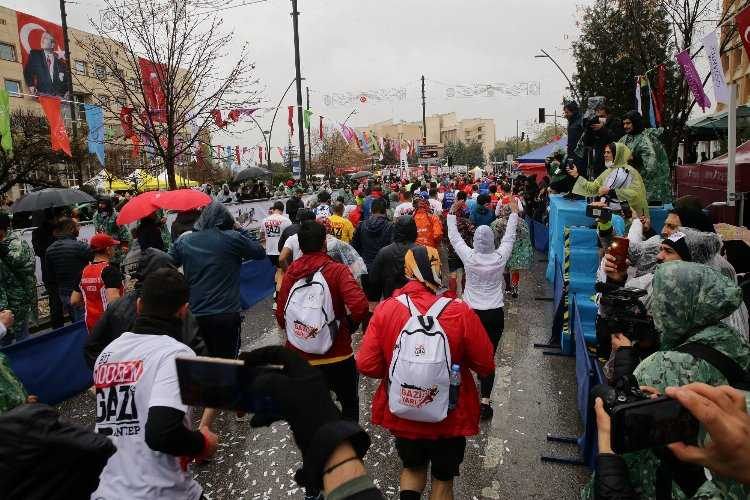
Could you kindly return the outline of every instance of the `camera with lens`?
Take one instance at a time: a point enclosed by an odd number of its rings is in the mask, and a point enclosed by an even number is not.
[[[628,218],[631,213],[630,207],[628,201],[614,199],[610,196],[602,196],[600,197],[593,197],[587,198],[587,203],[586,214],[588,217],[595,218],[603,222],[607,222],[611,220],[613,213],[623,216],[624,218]],[[600,205],[603,200],[604,206]]]
[[[643,289],[618,287],[609,283],[597,282],[595,288],[597,292],[601,293],[600,302],[601,317],[604,323],[604,329],[603,334],[607,336],[616,333],[622,333],[632,342],[638,342],[653,346],[658,340],[658,334],[652,320],[640,298],[645,296],[647,292]]]
[[[597,397],[601,398],[605,409],[610,416],[617,407],[627,404],[649,399],[648,395],[641,391],[638,383],[635,377],[631,374],[620,378],[611,386],[606,384],[599,384],[591,389],[590,394],[592,405]]]

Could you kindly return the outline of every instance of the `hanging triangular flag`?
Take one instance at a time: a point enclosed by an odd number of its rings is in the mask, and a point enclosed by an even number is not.
[[[13,156],[13,150],[11,128],[9,102],[9,93],[4,89],[0,89],[0,145],[9,157]]]
[[[225,128],[227,126],[228,122],[222,119],[221,110],[217,109],[212,109],[211,114],[217,127],[221,128]]]
[[[72,157],[70,142],[66,131],[61,113],[61,99],[57,97],[45,95],[39,95],[38,99],[46,116],[50,127],[51,141],[51,146],[53,151],[59,150],[65,152],[68,156]]]

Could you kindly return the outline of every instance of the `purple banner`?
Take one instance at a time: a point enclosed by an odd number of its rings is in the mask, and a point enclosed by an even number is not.
[[[681,68],[687,82],[695,98],[698,105],[704,110],[712,105],[703,88],[702,82],[691,57],[688,49],[687,49],[677,54],[676,59]]]

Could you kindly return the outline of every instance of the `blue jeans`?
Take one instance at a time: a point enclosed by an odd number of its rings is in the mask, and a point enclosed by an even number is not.
[[[71,298],[72,290],[60,289],[58,293],[62,304],[63,311],[68,313],[71,319],[71,322],[76,322],[82,320],[84,317],[84,311],[82,307],[76,306],[71,305]]]

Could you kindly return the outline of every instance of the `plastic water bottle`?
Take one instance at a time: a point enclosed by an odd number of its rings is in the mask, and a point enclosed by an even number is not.
[[[451,366],[450,375],[449,402],[449,411],[455,408],[457,404],[459,396],[459,390],[461,382],[460,366],[458,364],[454,364]]]

